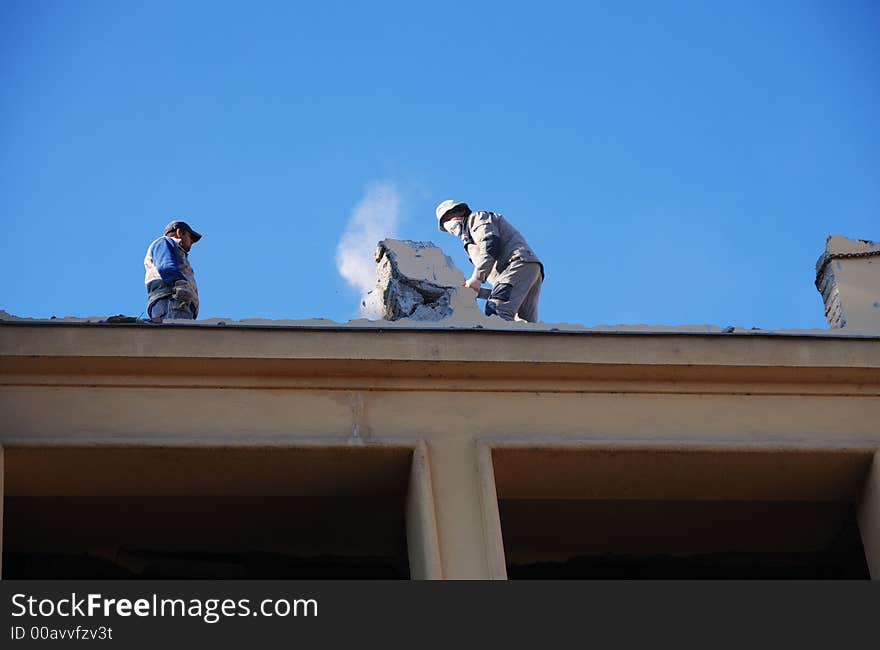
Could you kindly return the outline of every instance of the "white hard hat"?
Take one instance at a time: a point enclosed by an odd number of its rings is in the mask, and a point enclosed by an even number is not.
[[[443,217],[450,211],[460,206],[464,206],[469,211],[469,206],[463,202],[459,202],[449,199],[450,200],[445,200],[438,205],[435,211],[438,223],[438,227],[441,232],[445,232],[442,226]]]

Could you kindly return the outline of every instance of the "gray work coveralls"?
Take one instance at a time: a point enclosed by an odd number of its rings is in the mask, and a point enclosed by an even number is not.
[[[506,320],[514,320],[515,316],[529,322],[538,322],[538,303],[544,272],[542,263],[523,237],[501,214],[476,210],[465,219],[465,225],[460,236],[470,260],[475,268],[475,275],[482,281],[488,282],[494,286],[486,304],[486,315],[496,314]]]

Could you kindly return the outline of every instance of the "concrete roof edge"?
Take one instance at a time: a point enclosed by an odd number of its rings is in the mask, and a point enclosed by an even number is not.
[[[331,321],[321,324],[310,321],[286,321],[251,323],[221,320],[217,322],[183,321],[166,322],[160,325],[147,322],[126,323],[87,319],[4,319],[0,316],[0,326],[117,328],[158,329],[189,329],[275,331],[356,332],[417,332],[421,333],[460,332],[522,335],[529,334],[571,336],[600,336],[604,335],[651,336],[742,337],[807,338],[830,340],[880,340],[880,332],[850,332],[843,329],[791,329],[771,330],[722,327],[706,325],[667,326],[663,325],[573,326],[565,324],[518,323],[513,326],[501,327],[459,323],[447,325],[422,324],[416,325],[387,321],[368,321],[363,324],[354,321],[348,324]]]
[[[182,327],[166,328],[38,327],[30,326],[0,329],[0,375],[58,374],[76,376],[90,373],[148,375],[167,374],[219,376],[223,375],[409,377],[479,377],[499,379],[520,375],[538,378],[597,377],[646,379],[650,377],[697,378],[804,381],[880,385],[880,346],[875,338],[641,334],[596,333],[589,336],[550,336],[533,332],[519,344],[513,344],[509,332],[432,330],[420,328],[395,331],[315,328],[290,330]]]

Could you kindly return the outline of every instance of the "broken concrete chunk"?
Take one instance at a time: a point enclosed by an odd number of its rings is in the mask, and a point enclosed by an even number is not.
[[[854,333],[875,334],[880,332],[880,244],[867,240],[853,240],[840,235],[833,235],[826,241],[826,250],[819,258],[816,265],[816,286],[824,299],[826,316],[831,328],[845,329]]]
[[[377,285],[366,298],[373,303],[365,306],[373,307],[386,320],[393,321],[406,318],[421,321],[437,321],[449,318],[454,312],[458,315],[469,315],[479,320],[481,315],[476,306],[474,292],[463,288],[464,276],[451,259],[432,243],[386,239],[379,242],[376,252],[377,270]]]

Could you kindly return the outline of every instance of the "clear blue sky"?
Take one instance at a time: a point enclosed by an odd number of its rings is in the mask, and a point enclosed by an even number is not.
[[[184,218],[205,235],[190,256],[200,284],[203,317],[326,318],[343,321],[356,317],[360,295],[337,272],[336,249],[354,209],[376,182],[392,188],[401,199],[396,236],[439,243],[469,273],[457,240],[437,232],[432,208],[446,197],[505,214],[527,237],[548,267],[540,309],[543,321],[590,324],[710,324],[765,328],[826,327],[812,267],[830,233],[880,240],[880,3],[863,1],[591,2],[99,2],[0,0],[0,215],[5,233],[0,250],[0,309],[28,317],[140,314],[144,311],[143,254],[171,217]]]

